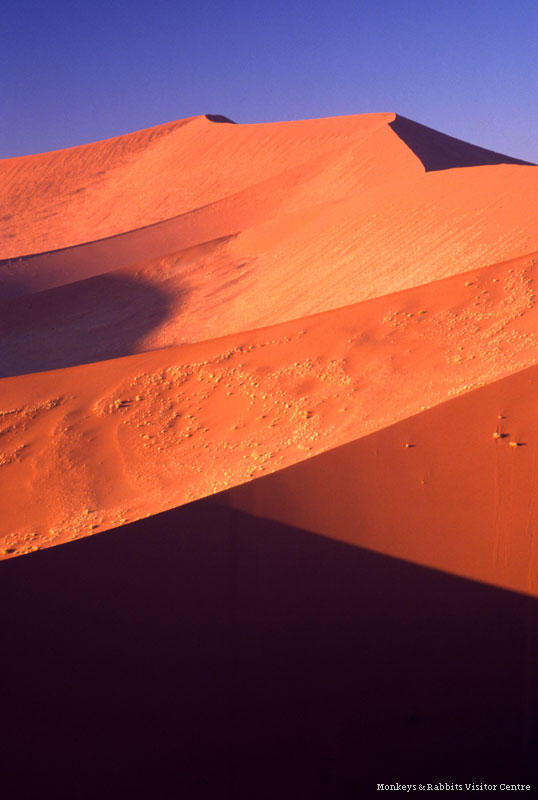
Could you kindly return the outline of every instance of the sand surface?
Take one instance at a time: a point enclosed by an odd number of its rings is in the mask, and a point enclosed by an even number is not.
[[[63,151],[1,161],[0,181],[7,204],[1,215],[0,249],[0,472],[2,497],[1,548],[7,558],[103,531],[206,496],[232,490],[223,500],[250,511],[422,564],[523,592],[538,592],[533,496],[538,440],[532,405],[538,350],[536,291],[538,256],[538,168],[458,141],[392,113],[245,126],[202,116]]]
[[[388,113],[269,124],[236,125],[221,117],[201,116],[72,149],[0,161],[0,403],[1,713],[5,734],[2,787],[10,798],[273,800],[352,800],[373,796],[377,782],[536,782],[538,531],[538,167],[454,139],[398,115]]]

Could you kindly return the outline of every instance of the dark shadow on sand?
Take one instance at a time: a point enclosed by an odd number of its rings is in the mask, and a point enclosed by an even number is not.
[[[19,297],[3,305],[0,320],[0,378],[66,367],[129,355],[135,351],[140,340],[169,316],[172,310],[177,313],[186,295],[170,297],[162,287],[138,279],[110,273],[52,289]]]
[[[233,120],[223,115],[217,114],[206,114],[205,117],[210,121],[216,123],[220,123],[237,124]]]
[[[203,501],[98,536],[0,564],[0,608],[2,613],[1,716],[3,725],[2,784],[7,797],[89,800],[100,798],[277,800],[366,798],[375,795],[376,782],[474,781],[532,781],[532,723],[536,718],[536,600],[454,577]]]
[[[469,167],[500,164],[532,165],[531,163],[500,154],[468,143],[442,133],[396,114],[396,119],[388,124],[404,143],[411,149],[424,165],[426,172],[443,170],[462,167]]]

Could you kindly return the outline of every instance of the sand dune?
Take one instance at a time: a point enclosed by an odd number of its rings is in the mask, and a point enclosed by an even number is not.
[[[143,156],[129,149],[130,137],[32,158],[32,175],[43,170],[52,179],[45,193],[27,175],[29,165],[24,158],[9,160],[0,172],[11,213],[3,216],[0,232],[0,299],[45,289],[157,259],[175,263],[179,251],[224,237],[233,237],[228,245],[228,279],[235,276],[234,268],[242,269],[243,284],[239,304],[249,308],[255,294],[268,292],[275,301],[265,316],[265,324],[357,301],[533,251],[538,218],[537,205],[518,201],[537,193],[536,169],[512,164],[509,158],[496,165],[428,171],[417,155],[392,128],[406,122],[387,114],[271,125],[219,125],[200,118],[178,127],[164,126],[132,142],[144,145]],[[425,161],[446,158],[445,137],[430,132],[425,145],[422,125],[408,135]],[[156,200],[149,193],[150,180],[140,165],[150,158],[156,192],[174,197],[159,220],[155,219]],[[447,149],[453,163],[480,163],[485,151],[465,144],[463,154]],[[73,199],[63,181],[57,187],[52,178],[60,179],[67,169],[72,182],[79,172],[82,200]],[[110,167],[106,173],[111,186],[92,183],[94,176],[88,170],[96,161]],[[71,219],[82,231],[69,236],[63,232]],[[286,295],[287,317],[273,317]],[[124,150],[138,168],[126,172]],[[96,202],[104,219],[98,222],[90,210]],[[22,195],[20,210],[10,195]],[[126,217],[121,224],[113,221],[120,212]],[[31,233],[35,237],[31,244],[24,239]],[[41,241],[40,225],[48,238]]]
[[[198,116],[77,148],[0,161],[0,314],[0,550],[4,645],[2,718],[8,731],[3,785],[11,795],[81,797],[295,798],[369,797],[377,781],[534,780],[537,548],[538,230],[538,167],[462,142],[393,113],[244,126],[217,115]]]
[[[314,454],[338,466],[342,446],[363,448],[411,418],[425,423],[437,405],[439,438],[452,421],[452,398],[465,392],[482,399],[507,376],[519,387],[519,373],[537,363],[536,279],[538,243],[537,168],[459,141],[394,114],[373,114],[287,123],[238,125],[212,117],[197,117],[82,147],[0,162],[0,179],[9,203],[2,217],[0,284],[1,469],[5,494],[1,536],[6,557],[98,532],[281,471],[272,481],[293,482]],[[386,519],[375,512],[356,542],[421,563],[528,592],[536,591],[536,575],[520,564],[526,547],[517,514],[506,517],[492,485],[467,483],[468,545],[450,559],[420,536],[403,544]],[[427,536],[451,473],[419,502],[398,477],[393,505]],[[492,542],[476,550],[481,524],[491,527],[481,509],[484,501],[519,555],[507,570],[488,559]],[[466,445],[478,435],[473,416],[482,400],[469,400],[469,407],[459,404],[462,459],[474,464]],[[493,416],[479,448],[481,477],[497,451]],[[532,456],[531,432],[524,447],[505,451],[521,465]],[[441,458],[437,438],[421,451],[426,462]],[[318,531],[355,542],[335,521]],[[307,528],[300,496],[290,522]],[[348,497],[347,467],[332,469]],[[448,513],[437,534],[448,537],[454,521]],[[351,521],[356,511],[342,503]],[[318,470],[316,458],[303,469]],[[523,480],[519,503],[529,489]],[[371,525],[382,539],[371,540]]]

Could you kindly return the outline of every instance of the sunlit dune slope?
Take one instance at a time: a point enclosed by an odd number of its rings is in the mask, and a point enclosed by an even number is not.
[[[0,161],[2,196],[6,197],[6,214],[2,214],[4,227],[2,258],[52,250],[119,234],[201,208],[280,174],[284,185],[288,183],[287,172],[301,164],[309,174],[311,165],[323,157],[331,164],[344,153],[352,154],[366,136],[394,118],[394,114],[368,114],[351,117],[322,119],[277,124],[239,125],[216,123],[203,116],[182,120],[108,140],[60,151]]]
[[[80,537],[249,481],[385,427],[458,395],[536,363],[538,327],[535,293],[537,257],[529,256],[352,306],[279,325],[217,339],[122,358],[2,379],[2,545],[6,556]],[[104,327],[102,340],[95,325],[94,334],[57,349],[58,358],[77,362],[101,357],[111,338]],[[27,354],[29,371],[52,365],[36,362],[37,340]]]
[[[3,244],[0,255],[0,301],[119,270],[126,279],[140,275],[171,299],[181,293],[185,332],[174,341],[214,337],[215,319],[219,334],[293,318],[359,301],[538,249],[538,204],[532,201],[538,190],[538,169],[467,145],[389,113],[309,121],[258,125],[217,124],[203,117],[80,148],[3,162],[7,214],[3,215]],[[217,274],[208,262],[204,248],[221,239]],[[94,165],[105,166],[106,181],[94,183]],[[47,177],[45,192],[36,183],[42,170]],[[428,169],[438,163],[455,165],[449,169]],[[66,189],[75,181],[78,188],[74,196]],[[219,308],[207,311],[208,300]]]

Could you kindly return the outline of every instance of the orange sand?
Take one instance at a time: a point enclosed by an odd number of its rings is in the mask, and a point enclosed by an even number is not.
[[[256,513],[415,562],[528,593],[538,593],[533,497],[538,441],[532,406],[538,350],[536,295],[538,237],[537,168],[459,142],[389,113],[288,123],[237,126],[200,117],[77,148],[0,162],[0,184],[9,204],[1,211],[0,326],[4,345],[0,363],[0,536],[4,558],[96,533],[235,486],[226,502]]]

